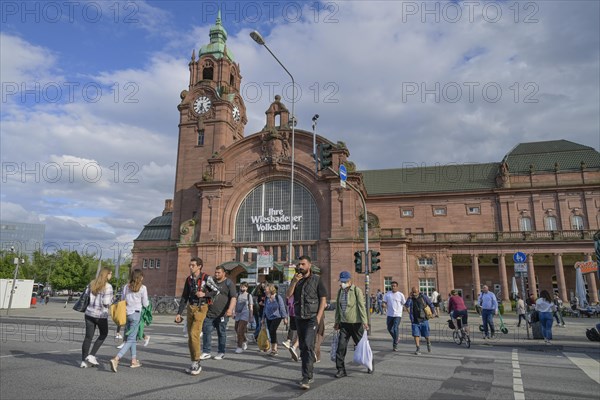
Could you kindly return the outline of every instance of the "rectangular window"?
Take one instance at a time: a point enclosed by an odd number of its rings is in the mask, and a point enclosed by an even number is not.
[[[447,212],[446,209],[446,207],[434,207],[433,210],[433,215],[436,216],[445,216]]]
[[[199,129],[197,133],[198,133],[197,140],[197,146],[203,146],[204,144],[204,131],[203,129]]]
[[[156,269],[160,269],[160,261],[161,261],[160,259],[156,259],[155,262],[155,267]]]
[[[384,277],[384,292],[392,291],[391,290],[391,283],[393,279],[392,277],[388,276],[389,277]]]
[[[152,269],[154,268],[155,261],[154,259],[150,259],[149,262],[149,268]]]
[[[431,294],[435,288],[435,279],[433,278],[420,278],[419,281],[419,290],[426,295],[431,298]]]
[[[467,205],[467,214],[470,215],[477,215],[481,214],[481,210],[479,205]]]
[[[430,258],[422,257],[418,259],[418,265],[421,267],[432,267],[434,264],[433,258]]]
[[[415,233],[419,234],[423,234],[424,232],[424,228],[415,228]]]
[[[522,217],[520,220],[520,229],[522,232],[531,231],[532,229],[532,227],[531,218],[527,217]]]
[[[410,207],[405,208],[401,208],[401,217],[406,218],[410,218],[414,217],[414,210],[412,207]]]
[[[279,248],[278,246],[274,246],[273,249],[273,260],[275,261],[279,261],[278,255],[279,253]]]
[[[411,234],[412,230],[411,232],[411,228],[404,228],[405,234]]]
[[[143,259],[142,267],[143,269],[147,269],[148,267],[148,261],[147,259]]]

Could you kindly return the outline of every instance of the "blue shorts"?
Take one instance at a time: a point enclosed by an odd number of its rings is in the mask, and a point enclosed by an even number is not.
[[[413,337],[417,337],[421,336],[426,338],[429,337],[429,324],[427,320],[424,321],[420,323],[412,323],[411,328],[412,326],[412,335]]]

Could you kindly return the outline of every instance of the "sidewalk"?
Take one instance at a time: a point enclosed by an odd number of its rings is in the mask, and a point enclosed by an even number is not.
[[[48,305],[40,304],[33,308],[21,309],[11,309],[7,317],[7,309],[0,310],[0,323],[9,323],[13,319],[27,319],[43,321],[56,321],[83,322],[83,314],[72,309],[74,301],[65,306],[66,297],[52,298]],[[554,346],[546,346],[550,348],[557,347],[584,348],[600,352],[599,342],[590,342],[585,335],[586,330],[600,322],[599,317],[581,318],[565,317],[566,328],[553,325]],[[506,335],[502,334],[497,342],[493,342],[492,346],[509,346],[522,347],[544,345],[541,340],[527,340],[526,330],[522,324],[521,328],[516,327],[517,318],[512,312],[502,317],[509,331]],[[448,327],[446,322],[449,318],[446,314],[430,320],[431,339],[436,343],[452,343],[451,331]],[[392,340],[386,329],[386,317],[372,313],[370,339],[378,345],[387,346],[387,342]],[[469,323],[474,344],[483,344],[478,328],[482,318],[474,312],[469,314]],[[174,323],[174,314],[154,314],[152,325],[171,326],[179,331],[181,326]],[[401,341],[405,343],[412,342],[408,313],[404,311],[400,328]],[[326,311],[326,337],[331,333],[334,321],[334,311]],[[494,323],[499,324],[497,317]],[[229,321],[232,329],[233,321]],[[111,320],[110,325],[114,325]]]

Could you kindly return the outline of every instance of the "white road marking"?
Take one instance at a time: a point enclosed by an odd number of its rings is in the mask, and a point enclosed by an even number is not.
[[[512,352],[513,381],[513,385],[514,399],[517,400],[525,400],[524,388],[523,383],[521,376],[521,372],[520,367],[518,360],[518,351],[515,347]]]
[[[0,358],[16,357],[25,356],[31,357],[32,356],[44,354],[61,353],[66,351],[64,350],[54,350],[52,351],[48,351],[37,353],[16,354],[13,354],[0,356]],[[65,350],[68,352],[81,351],[81,348],[77,349],[75,349]]]
[[[600,385],[600,362],[584,354],[578,353],[563,353],[567,358],[593,380]]]

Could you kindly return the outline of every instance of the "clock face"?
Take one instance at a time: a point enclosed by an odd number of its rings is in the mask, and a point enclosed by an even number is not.
[[[204,96],[201,96],[194,101],[193,106],[194,111],[199,114],[203,114],[207,112],[210,109],[211,105],[211,101],[208,97]]]
[[[241,118],[241,115],[238,107],[236,106],[235,105],[232,111],[232,114],[234,121],[239,122]]]

